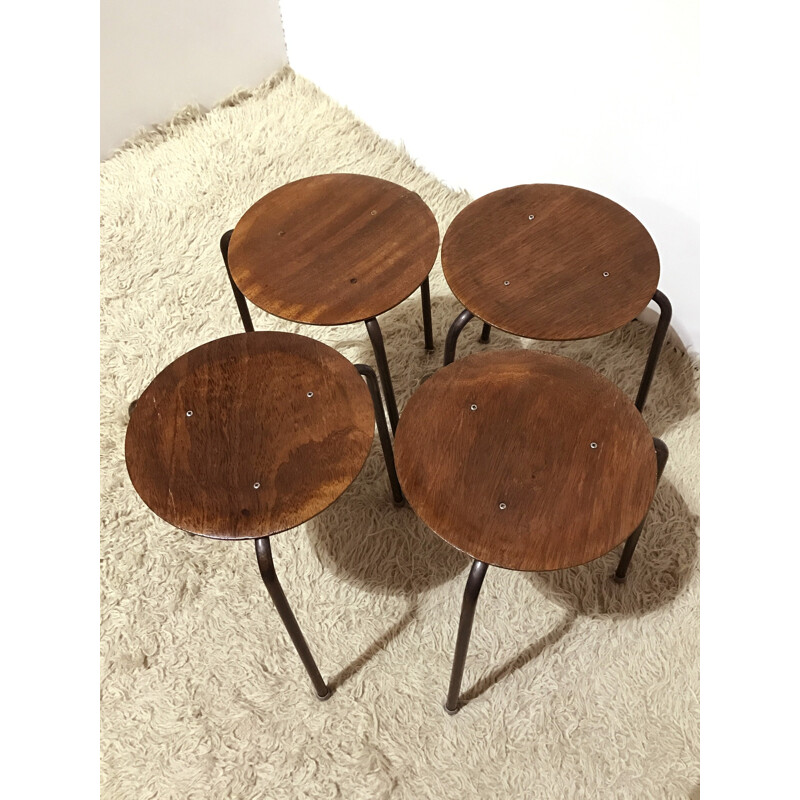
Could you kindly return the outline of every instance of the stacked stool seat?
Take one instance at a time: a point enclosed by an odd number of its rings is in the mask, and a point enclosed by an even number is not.
[[[596,193],[579,188],[553,184],[528,184],[494,191],[470,203],[454,218],[442,242],[442,267],[448,284],[465,309],[450,326],[445,349],[445,365],[454,359],[457,340],[462,329],[475,315],[484,321],[481,340],[488,343],[491,326],[530,339],[557,341],[585,339],[614,331],[637,317],[653,299],[661,313],[636,399],[636,408],[643,409],[673,310],[666,296],[657,289],[661,269],[657,249],[645,227],[625,208]]]
[[[638,409],[616,386],[592,370],[569,359],[529,350],[476,353],[441,369],[422,385],[405,406],[394,442],[397,473],[408,504],[436,534],[474,559],[464,596],[446,710],[457,712],[461,680],[478,594],[489,565],[523,571],[549,571],[580,565],[602,556],[626,540],[626,547],[615,576],[623,581],[668,454],[665,445],[651,435]]]
[[[402,501],[392,458],[391,443],[374,371],[366,365],[355,366],[327,345],[302,335],[274,332],[252,332],[220,338],[184,354],[160,372],[135,403],[124,443],[127,466],[132,485],[148,507],[171,525],[197,535],[226,540],[254,539],[261,576],[321,700],[330,695],[278,581],[272,558],[270,537],[306,522],[329,506],[345,491],[361,471],[373,441],[376,420],[395,501]]]
[[[372,344],[393,431],[397,427],[398,411],[378,316],[399,304],[417,289],[421,289],[425,348],[434,349],[428,276],[439,250],[439,231],[433,213],[416,193],[386,180],[355,174],[329,174],[309,177],[278,187],[251,206],[232,230],[222,236],[221,249],[246,332],[254,329],[245,298],[269,313],[292,322],[333,326],[364,321]]]

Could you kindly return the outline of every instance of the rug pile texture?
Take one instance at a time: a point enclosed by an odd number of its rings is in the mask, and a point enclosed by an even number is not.
[[[463,684],[468,704],[453,718],[442,711],[469,559],[426,529],[411,509],[393,507],[377,438],[362,474],[339,500],[311,522],[272,539],[276,567],[287,595],[334,696],[319,704],[259,576],[252,543],[215,541],[179,532],[147,510],[130,485],[123,455],[129,404],[165,366],[192,347],[242,329],[219,250],[219,239],[255,200],[286,182],[319,173],[348,172],[378,176],[417,191],[435,214],[442,234],[470,196],[449,188],[288,67],[253,91],[242,92],[211,111],[188,109],[169,123],[133,139],[101,166],[101,788],[107,800],[254,798],[377,800],[384,798],[684,798],[698,796],[699,772],[699,365],[668,340],[645,412],[646,423],[670,446],[670,458],[625,586],[609,580],[622,548],[590,564],[556,573],[530,574],[490,569],[481,594]],[[400,408],[441,363],[446,329],[461,308],[447,288],[438,260],[430,276],[436,353],[425,353],[418,292],[380,319]],[[654,328],[637,321],[612,334],[578,343],[533,343],[493,330],[490,349],[530,347],[568,356],[595,368],[634,397]],[[354,362],[375,363],[363,324],[324,329],[284,322],[251,307],[255,328],[291,331],[321,339]],[[478,321],[460,336],[459,357],[480,350]]]

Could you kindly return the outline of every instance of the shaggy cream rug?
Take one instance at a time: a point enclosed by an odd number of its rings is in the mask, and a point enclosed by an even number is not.
[[[363,473],[341,499],[314,521],[273,539],[275,561],[287,595],[335,696],[319,704],[262,583],[251,544],[209,540],[179,532],[154,516],[137,497],[126,475],[123,449],[128,405],[164,366],[194,346],[241,329],[218,247],[219,239],[257,198],[286,182],[313,174],[342,171],[379,176],[414,189],[433,209],[442,233],[470,197],[449,189],[304,79],[286,69],[252,92],[241,93],[207,113],[191,108],[170,123],[137,138],[101,165],[102,484],[101,513],[102,791],[109,800],[252,798],[459,798],[682,798],[699,792],[698,365],[668,342],[644,414],[654,434],[666,440],[672,453],[625,587],[610,581],[620,550],[585,566],[552,574],[523,574],[490,568],[480,599],[463,685],[469,704],[452,719],[442,710],[469,560],[428,531],[410,509],[393,508],[377,439]],[[381,318],[400,408],[441,362],[445,332],[461,307],[448,290],[437,261],[431,276],[436,353],[425,354],[418,293]],[[590,341],[554,345],[523,341],[494,330],[490,348],[536,347],[588,363],[634,396],[653,328],[635,321],[621,331]],[[252,309],[255,327],[294,331],[322,339],[354,362],[374,363],[364,325],[328,329],[289,324]],[[473,322],[460,337],[459,356],[478,350],[479,323]]]

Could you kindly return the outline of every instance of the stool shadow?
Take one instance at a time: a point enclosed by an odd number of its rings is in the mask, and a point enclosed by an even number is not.
[[[571,614],[616,619],[645,615],[672,602],[684,592],[686,586],[697,571],[699,558],[699,516],[690,511],[679,492],[671,482],[662,478],[624,583],[619,585],[612,578],[622,552],[623,544],[604,556],[582,566],[548,573],[533,573],[529,576],[536,588]]]
[[[359,656],[329,680],[329,686],[333,692],[353,677],[373,658],[381,652],[417,618],[418,612],[417,598],[413,598],[409,609],[398,622],[382,635]]]
[[[383,650],[418,617],[418,594],[448,581],[465,570],[470,558],[439,538],[424,525],[409,507],[396,508],[392,503],[382,455],[376,443],[371,452],[361,475],[333,506],[306,525],[309,542],[323,566],[339,579],[367,592],[388,595],[399,595],[407,598],[409,607],[404,616],[330,680],[331,689],[338,688],[353,677],[372,659]]]
[[[373,593],[404,596],[412,600],[425,591],[451,580],[469,565],[469,558],[431,532],[409,507],[397,508],[392,504],[383,458],[376,441],[373,446],[361,475],[331,507],[306,526],[310,543],[321,563],[340,579],[362,590]]]
[[[498,683],[526,665],[541,654],[546,648],[552,646],[568,633],[575,621],[577,615],[568,616],[545,636],[538,641],[531,644],[517,655],[478,680],[474,684],[461,694],[461,702],[466,703],[477,698]]]
[[[622,544],[610,553],[582,566],[545,573],[530,573],[528,577],[539,591],[565,610],[565,619],[540,640],[531,644],[515,656],[480,679],[461,695],[464,702],[474,699],[527,664],[566,635],[580,616],[617,619],[648,614],[660,606],[673,602],[682,592],[698,567],[698,537],[699,517],[689,510],[676,488],[668,481],[662,479],[624,584],[617,584],[612,578],[622,551]]]

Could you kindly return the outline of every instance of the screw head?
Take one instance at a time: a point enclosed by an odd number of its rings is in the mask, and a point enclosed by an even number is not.
[[[191,410],[187,410],[186,412],[186,416],[189,417],[190,417],[193,415],[193,411]]]
[[[505,502],[501,502],[499,505],[499,509],[501,510],[505,510],[507,507],[506,503]]]
[[[609,272],[605,271],[603,273],[603,277],[609,277]]]
[[[373,216],[377,214],[377,211],[376,210],[372,210],[371,212],[371,216],[372,214]]]
[[[278,230],[278,236],[283,236],[285,235],[285,231],[284,230],[280,230],[279,232]]]
[[[314,392],[310,391],[308,392],[307,393],[307,397],[309,398],[313,397]]]
[[[478,407],[477,406],[476,404],[471,404],[470,409],[472,411],[476,411]]]
[[[536,217],[532,214],[528,216],[529,221],[530,220],[532,220]]]
[[[511,285],[510,284],[510,281],[506,280],[505,282],[504,280],[504,285],[507,286]]]
[[[253,488],[257,490],[258,489],[260,488],[260,482],[256,482],[253,484]]]
[[[591,442],[590,447],[593,449],[597,449],[598,445],[596,442]]]

